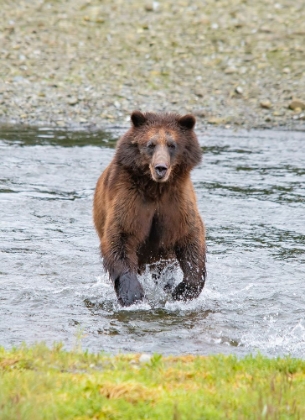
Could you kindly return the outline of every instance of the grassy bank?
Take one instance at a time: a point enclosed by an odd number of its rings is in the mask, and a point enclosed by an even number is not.
[[[269,359],[262,356],[248,357],[239,360],[232,356],[221,356],[197,357],[193,356],[167,357],[156,355],[147,360],[139,355],[128,355],[108,356],[101,354],[96,355],[83,352],[66,352],[59,346],[49,349],[42,345],[30,348],[23,347],[9,351],[0,348],[0,416],[2,420],[13,419],[167,419],[305,419],[305,361],[288,358]]]

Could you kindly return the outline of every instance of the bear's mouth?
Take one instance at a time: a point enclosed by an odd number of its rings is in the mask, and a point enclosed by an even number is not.
[[[159,164],[154,166],[150,165],[150,170],[152,178],[155,182],[160,182],[160,183],[168,181],[170,175],[171,169],[168,165],[164,164]]]

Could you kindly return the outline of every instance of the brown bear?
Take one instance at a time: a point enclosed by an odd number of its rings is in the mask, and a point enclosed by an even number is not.
[[[162,269],[164,260],[177,259],[184,274],[183,281],[177,285],[172,294],[174,299],[184,301],[198,297],[205,283],[206,271],[205,263],[206,259],[205,228],[198,211],[195,193],[190,176],[191,170],[201,161],[202,153],[194,129],[196,119],[191,115],[143,113],[135,110],[131,116],[132,127],[118,141],[114,158],[98,180],[94,197],[94,222],[99,237],[104,266],[109,273],[119,302],[123,306],[128,306],[143,299],[144,291],[137,277],[148,264],[159,262]]]

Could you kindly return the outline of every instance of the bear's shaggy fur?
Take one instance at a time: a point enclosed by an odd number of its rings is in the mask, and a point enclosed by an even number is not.
[[[205,229],[197,208],[196,197],[189,173],[201,160],[201,150],[194,130],[195,118],[191,115],[142,113],[135,110],[131,116],[132,125],[128,132],[122,136],[118,142],[114,158],[98,180],[94,198],[94,223],[99,236],[104,265],[112,280],[120,305],[127,306],[143,299],[144,291],[136,276],[144,269],[145,265],[174,258],[178,260],[184,275],[183,281],[176,286],[172,295],[175,300],[187,300],[195,298],[199,295],[204,285],[206,274],[205,262],[206,258]]]

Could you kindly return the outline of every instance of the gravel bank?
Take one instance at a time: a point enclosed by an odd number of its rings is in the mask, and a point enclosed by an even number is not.
[[[100,128],[114,124],[124,125],[132,109],[163,111],[193,112],[201,123],[231,127],[240,126],[246,128],[283,126],[290,129],[305,129],[305,3],[288,0],[259,0],[255,2],[232,0],[172,0],[146,3],[139,0],[59,0],[55,1],[31,0],[1,3],[0,63],[0,122],[34,124],[74,128]]]

